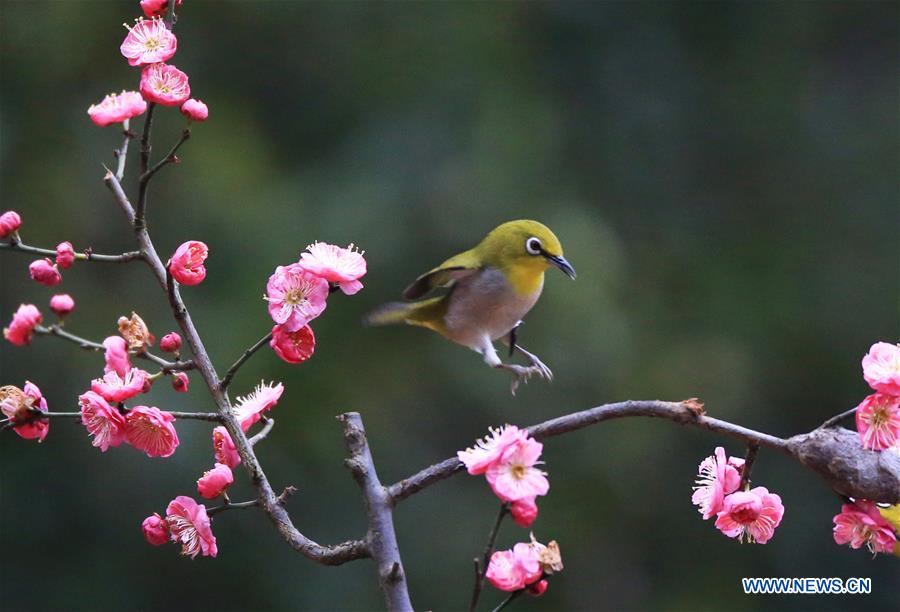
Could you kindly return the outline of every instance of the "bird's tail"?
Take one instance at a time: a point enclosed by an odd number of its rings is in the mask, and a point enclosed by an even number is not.
[[[376,326],[406,324],[429,328],[438,331],[442,325],[444,311],[446,307],[442,297],[438,297],[411,303],[391,302],[378,307],[363,318],[363,324],[367,326]]]

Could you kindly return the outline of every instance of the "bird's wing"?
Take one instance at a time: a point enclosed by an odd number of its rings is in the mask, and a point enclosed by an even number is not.
[[[470,250],[450,258],[435,268],[420,276],[404,290],[403,297],[408,300],[416,299],[425,295],[436,288],[452,286],[458,280],[466,277],[477,272],[480,268],[476,255]]]

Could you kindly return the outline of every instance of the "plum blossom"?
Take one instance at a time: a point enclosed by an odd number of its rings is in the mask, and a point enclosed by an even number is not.
[[[183,115],[187,117],[190,121],[199,122],[204,122],[208,117],[209,112],[206,104],[199,100],[191,98],[183,103],[180,110]]]
[[[852,549],[859,549],[864,545],[873,554],[892,552],[897,542],[897,536],[891,523],[884,518],[875,504],[869,501],[859,500],[853,503],[843,505],[841,512],[833,518],[834,525],[833,536],[836,543],[840,545],[849,544]]]
[[[895,447],[900,447],[900,396],[889,395],[884,393],[875,393],[864,399],[857,409],[856,416],[856,425],[864,448],[880,451]]]
[[[216,463],[213,469],[205,472],[197,482],[199,495],[206,499],[215,499],[233,484],[234,480],[232,471],[228,465],[220,463]]]
[[[56,264],[60,270],[70,268],[75,259],[75,254],[73,246],[70,242],[66,241],[59,244],[56,248]]]
[[[110,336],[105,339],[102,344],[105,350],[104,358],[105,362],[104,374],[112,371],[116,372],[119,376],[124,378],[131,368],[126,341],[120,336]]]
[[[174,425],[175,418],[170,413],[162,411],[155,407],[138,406],[130,409],[126,417],[126,438],[129,444],[144,452],[150,457],[167,457],[172,455],[180,443]]]
[[[297,263],[287,266],[278,266],[268,280],[267,289],[268,310],[274,322],[285,327],[285,331],[296,332],[322,313],[325,309],[329,288],[327,280],[306,270]]]
[[[516,443],[505,450],[498,461],[492,464],[486,472],[486,478],[494,493],[504,502],[513,502],[525,498],[546,495],[549,489],[549,483],[544,472],[535,467],[541,454],[543,445],[535,440],[529,438]]]
[[[717,515],[722,508],[724,497],[736,491],[740,485],[741,479],[741,470],[744,460],[740,458],[732,457],[726,458],[724,448],[716,447],[714,455],[706,458],[700,463],[692,500],[705,520]]]
[[[143,392],[149,377],[149,373],[138,368],[132,368],[123,377],[113,370],[106,372],[102,378],[93,379],[91,387],[92,391],[100,395],[108,402],[123,402]]]
[[[59,294],[52,296],[49,304],[52,311],[59,317],[63,317],[73,311],[75,307],[75,300],[68,294]]]
[[[147,542],[154,546],[159,546],[168,542],[172,538],[169,532],[168,523],[157,513],[145,518],[142,524],[142,532]]]
[[[186,372],[179,371],[172,374],[172,385],[173,389],[177,392],[186,393],[189,389],[189,378]]]
[[[180,335],[175,332],[170,332],[162,337],[159,344],[159,347],[163,352],[172,353],[179,351],[182,341]]]
[[[506,449],[527,439],[527,432],[520,430],[514,425],[506,425],[498,429],[489,429],[490,435],[476,441],[475,446],[456,453],[459,459],[467,468],[469,474],[476,475],[485,473],[491,465],[498,461]]]
[[[161,17],[165,15],[169,9],[168,0],[141,0],[139,4],[147,17]],[[177,0],[176,6],[181,6],[183,0]]]
[[[150,20],[138,19],[133,27],[124,26],[129,30],[120,47],[120,51],[131,66],[139,66],[164,62],[173,57],[177,49],[177,38],[161,19],[151,18]]]
[[[46,286],[53,286],[58,285],[61,281],[61,275],[56,265],[48,258],[44,258],[33,261],[29,266],[29,274],[34,281]]]
[[[510,507],[510,513],[513,519],[519,527],[527,528],[531,526],[538,516],[538,509],[535,497],[526,497],[513,502]]]
[[[234,443],[230,435],[224,426],[217,426],[213,431],[213,440],[214,454],[216,463],[224,464],[231,468],[240,464],[241,460]]]
[[[715,526],[725,535],[730,538],[738,538],[743,542],[766,544],[772,537],[776,528],[780,524],[785,510],[779,495],[770,493],[765,487],[757,487],[748,491],[737,491],[725,497],[722,509],[718,514]]]
[[[22,424],[13,426],[13,430],[21,437],[25,439],[36,439],[40,442],[44,440],[49,430],[49,420],[45,418],[35,419],[33,411],[48,412],[48,405],[39,388],[27,380],[22,390],[12,385],[0,387],[0,411],[10,422]]]
[[[283,393],[284,387],[282,383],[274,384],[268,384],[263,381],[249,394],[243,397],[237,397],[234,408],[235,417],[240,423],[243,431],[247,431],[252,425],[259,421],[263,413],[275,406]]]
[[[166,512],[166,521],[173,541],[182,545],[182,554],[194,558],[198,555],[216,557],[217,553],[216,539],[211,530],[210,522],[204,505],[196,503],[195,499],[185,496],[178,496],[168,504]]]
[[[485,576],[494,587],[502,591],[508,592],[517,591],[539,580],[544,574],[540,563],[537,549],[526,543],[517,543],[511,550],[497,551],[491,556]]]
[[[118,447],[126,438],[126,419],[116,407],[110,405],[104,397],[95,391],[89,391],[79,396],[82,423],[93,437],[92,445],[104,452],[110,447]]]
[[[900,395],[900,345],[883,342],[878,342],[873,345],[862,361],[863,372],[866,382],[876,391],[893,395]]]
[[[4,338],[14,345],[23,346],[29,344],[32,339],[35,327],[42,322],[42,316],[37,307],[32,304],[21,304],[14,314],[9,326],[3,329]]]
[[[155,341],[155,336],[151,334],[148,327],[141,317],[133,311],[131,317],[120,316],[117,323],[120,335],[125,339],[130,350],[143,351],[147,346],[151,346]]]
[[[532,584],[527,587],[527,591],[531,596],[539,597],[543,595],[547,590],[549,586],[549,580],[543,579]]]
[[[186,241],[178,247],[168,264],[168,268],[174,279],[184,285],[197,285],[205,279],[206,271],[204,263],[208,255],[208,248],[205,243],[198,241]]]
[[[352,243],[346,248],[321,242],[315,242],[307,247],[307,251],[301,254],[299,265],[305,269],[323,278],[332,283],[336,283],[346,295],[353,295],[364,287],[358,279],[365,275],[367,270],[367,265],[362,252],[357,251]]]
[[[288,332],[282,325],[275,325],[272,330],[272,338],[269,345],[281,359],[288,363],[301,363],[310,358],[314,352],[315,346],[315,337],[311,327],[307,325],[294,332]]]
[[[14,211],[6,211],[0,215],[0,238],[7,238],[17,231],[21,227],[22,223],[20,215]]]
[[[143,67],[140,83],[140,91],[145,100],[165,106],[178,106],[190,97],[190,88],[188,76],[174,66],[161,63],[155,63]]]
[[[104,127],[111,124],[124,122],[133,117],[143,114],[147,108],[147,103],[139,92],[123,90],[120,94],[110,93],[100,103],[91,105],[87,112],[92,121],[99,127]]]

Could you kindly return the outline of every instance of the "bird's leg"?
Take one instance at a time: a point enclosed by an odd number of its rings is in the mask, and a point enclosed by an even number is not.
[[[508,343],[509,349],[508,356],[511,357],[513,356],[517,345],[517,330],[524,322],[520,319],[510,331],[508,335]]]
[[[519,385],[523,381],[527,383],[531,376],[537,375],[552,381],[552,372],[535,356],[516,345],[515,349],[522,353],[531,360],[531,366],[524,366],[516,364],[506,364],[501,361],[489,337],[485,337],[480,345],[476,350],[483,355],[485,362],[492,367],[509,371],[513,376],[510,390],[514,396]]]
[[[541,376],[549,381],[553,381],[553,374],[549,367],[545,364],[535,355],[526,350],[522,347],[516,344],[513,349],[523,354],[532,363],[531,368],[536,368]]]

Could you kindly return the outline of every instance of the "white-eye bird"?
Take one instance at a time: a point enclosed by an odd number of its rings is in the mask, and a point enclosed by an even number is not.
[[[438,266],[422,275],[404,290],[403,297],[408,300],[420,298],[437,288],[448,288],[443,295],[409,303],[397,302],[385,304],[366,317],[365,323],[369,325],[405,324],[424,327],[437,332],[452,341],[478,352],[489,366],[508,370],[513,376],[511,390],[514,395],[520,382],[535,374],[552,381],[552,371],[534,355],[516,344],[516,329],[540,297],[544,281],[544,272],[551,266],[556,266],[572,279],[576,277],[575,270],[564,257],[560,242],[548,227],[534,220],[518,220],[505,223],[494,229],[475,247],[448,259]],[[508,345],[510,356],[517,350],[531,362],[529,366],[502,363],[492,342],[499,339]]]

